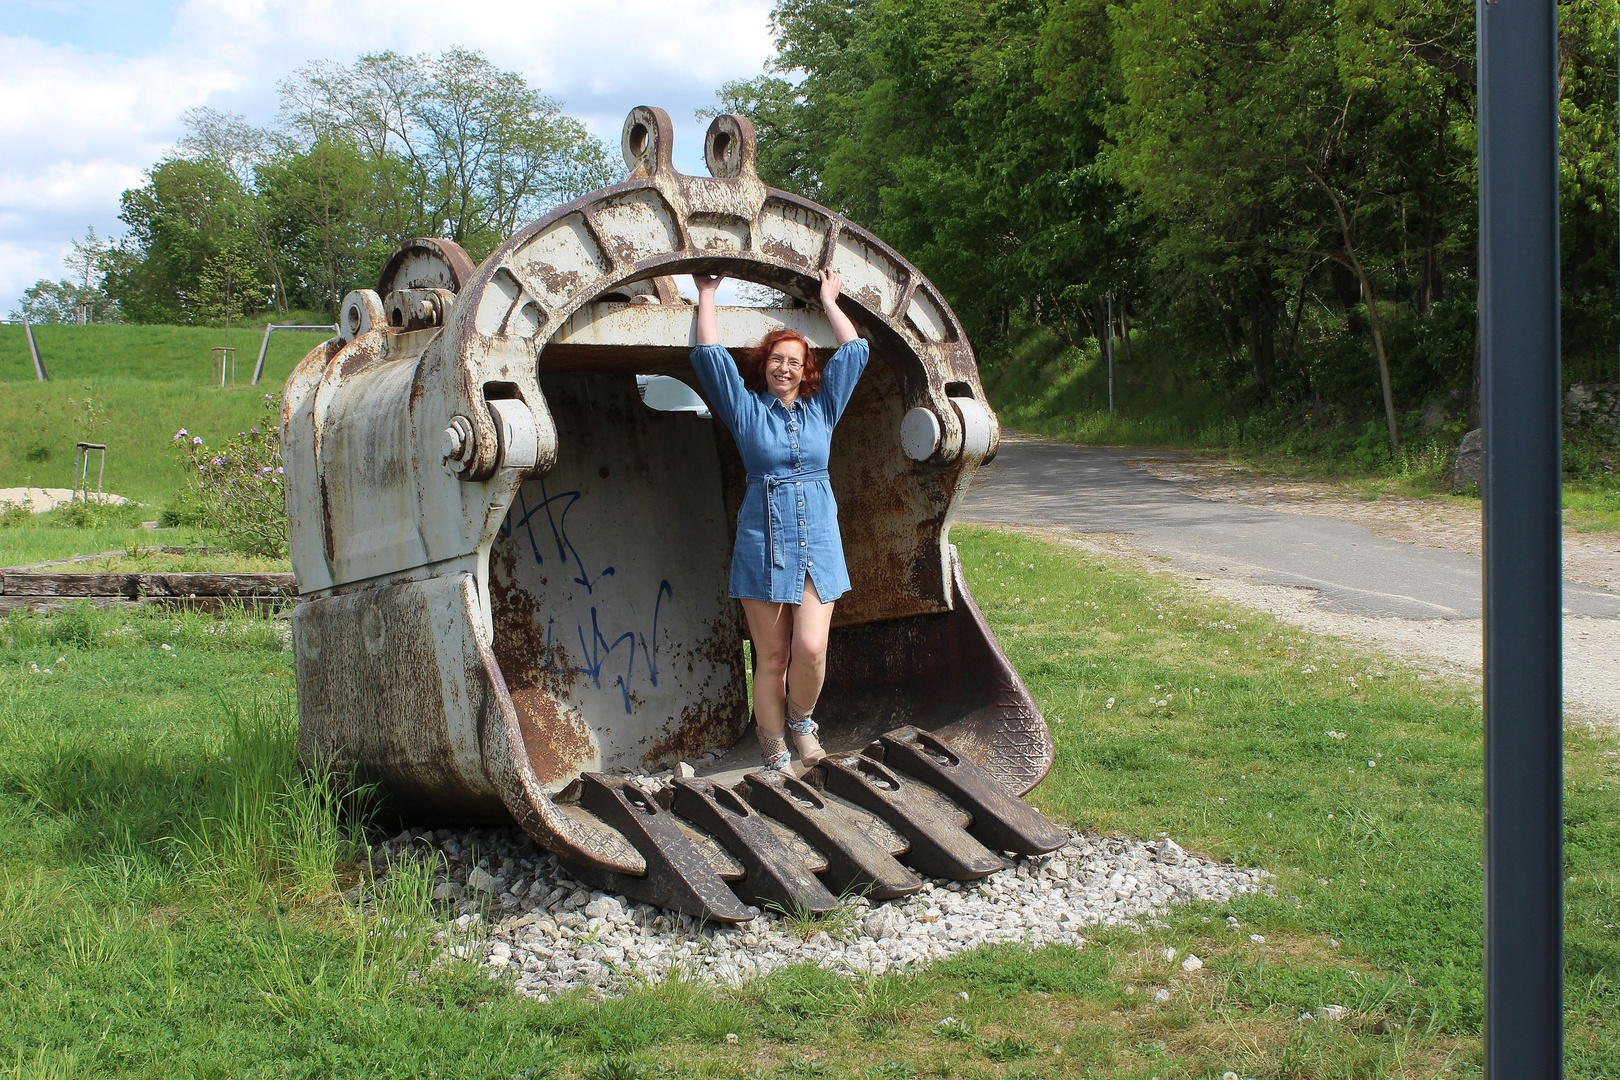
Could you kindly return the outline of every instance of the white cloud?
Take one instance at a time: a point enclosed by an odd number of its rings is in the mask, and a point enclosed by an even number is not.
[[[0,36],[0,91],[9,107],[0,113],[0,285],[0,304],[13,307],[23,288],[41,276],[61,276],[60,257],[89,224],[104,234],[119,234],[118,199],[180,136],[180,113],[201,104],[244,114],[256,124],[275,119],[278,81],[314,59],[349,62],[367,51],[434,52],[456,45],[483,51],[496,65],[522,73],[615,150],[624,116],[636,104],[654,104],[668,109],[677,130],[675,164],[689,171],[700,170],[703,126],[692,118],[695,109],[712,105],[721,83],[758,74],[770,53],[769,0],[605,0],[584,4],[545,0],[460,0],[452,6],[408,0],[185,0],[176,7],[167,38],[132,56],[20,36]],[[144,5],[132,4],[104,8],[98,17],[131,20],[130,40],[155,41],[149,30],[133,31]],[[101,24],[96,40],[117,39]]]

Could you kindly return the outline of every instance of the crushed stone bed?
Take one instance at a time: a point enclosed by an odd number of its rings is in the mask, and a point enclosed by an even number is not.
[[[433,898],[460,913],[434,937],[445,959],[476,959],[497,973],[515,971],[517,993],[540,999],[585,986],[600,994],[676,975],[734,987],[781,967],[808,961],[841,973],[867,976],[908,969],[994,942],[1083,944],[1087,927],[1150,924],[1172,903],[1187,900],[1224,901],[1242,893],[1273,892],[1267,871],[1220,864],[1187,853],[1169,838],[1149,842],[1076,834],[1063,848],[1044,856],[1013,858],[1008,869],[977,882],[931,881],[913,896],[877,903],[851,896],[843,910],[813,922],[769,912],[738,926],[714,924],[583,887],[569,876],[567,869],[518,830],[408,830],[372,850],[372,866],[380,873],[397,860],[436,851],[442,863]]]

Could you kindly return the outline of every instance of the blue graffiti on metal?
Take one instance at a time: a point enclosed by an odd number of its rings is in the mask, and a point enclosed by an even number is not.
[[[544,479],[540,479],[541,501],[530,510],[521,487],[516,495],[516,506],[501,527],[501,534],[511,536],[516,528],[523,528],[537,565],[544,565],[545,560],[540,549],[540,541],[535,537],[533,518],[543,510],[545,514],[545,524],[549,525],[559,560],[566,565],[571,557],[579,575],[572,580],[583,585],[588,593],[594,593],[595,586],[602,578],[614,575],[614,567],[605,567],[594,579],[590,576],[567,533],[566,525],[568,512],[583,497],[579,490],[567,491],[554,496],[547,493]],[[563,500],[561,508],[554,510],[552,505]]]
[[[548,616],[545,651],[547,671],[563,674],[585,674],[597,689],[601,689],[604,669],[613,653],[628,641],[630,647],[623,672],[614,676],[612,684],[620,689],[626,714],[635,711],[630,686],[635,670],[636,650],[639,643],[647,678],[655,689],[658,685],[658,624],[664,597],[673,598],[673,587],[666,578],[657,588],[651,622],[651,642],[646,634],[628,629],[610,640],[601,627],[598,605],[591,604],[589,633],[582,621],[576,628],[584,666],[569,668],[551,667],[554,619]],[[514,538],[517,530],[522,529],[537,566],[546,564],[542,539],[535,536],[534,518],[544,510],[543,525],[549,525],[551,536],[547,549],[554,544],[557,558],[565,567],[571,561],[578,574],[572,580],[595,599],[597,586],[606,578],[614,576],[614,566],[605,566],[593,578],[567,532],[567,513],[583,496],[577,489],[550,496],[542,478],[540,482],[540,502],[529,508],[522,488],[517,493],[515,506],[500,529],[502,537]],[[632,620],[636,615],[634,603],[628,603]]]

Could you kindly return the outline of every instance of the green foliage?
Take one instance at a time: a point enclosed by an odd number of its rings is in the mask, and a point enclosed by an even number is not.
[[[169,159],[151,168],[146,186],[123,192],[121,218],[130,228],[123,245],[110,259],[111,266],[102,287],[117,301],[126,319],[138,323],[184,323],[202,315],[202,309],[188,310],[184,299],[197,293],[203,274],[224,249],[239,244],[248,195],[240,181],[225,168],[204,160]]]
[[[194,321],[231,323],[262,308],[268,297],[268,290],[259,279],[257,269],[247,256],[245,244],[239,236],[231,236],[208,259],[197,279],[195,288],[182,296],[182,302]]]
[[[47,520],[51,525],[61,529],[90,530],[117,528],[129,529],[137,527],[140,520],[141,508],[135,504],[96,500],[93,496],[79,497],[52,510]]]
[[[280,395],[264,394],[259,423],[213,445],[182,427],[171,438],[187,484],[187,495],[178,514],[194,512],[201,526],[231,551],[276,559],[287,553],[288,535],[280,444]]]
[[[11,312],[10,319],[52,324],[121,322],[122,316],[118,303],[101,288],[102,280],[112,265],[112,248],[91,227],[82,240],[76,240],[64,262],[76,279],[63,279],[57,282],[41,279],[24,291],[21,308]]]
[[[0,502],[0,528],[19,528],[32,522],[33,513],[31,500],[24,499],[17,501],[6,500]]]
[[[118,303],[98,288],[86,288],[66,279],[53,282],[47,279],[41,279],[23,290],[20,307],[10,312],[9,318],[14,321],[25,321],[35,324],[70,324],[79,322],[84,305],[89,304],[89,320],[94,323],[106,323],[123,321]]]
[[[369,54],[346,66],[324,61],[301,68],[281,83],[281,121],[262,129],[208,107],[188,111],[176,156],[152,168],[143,187],[124,192],[122,217],[131,231],[112,257],[105,289],[131,321],[145,323],[216,322],[255,310],[272,296],[283,317],[293,305],[331,313],[347,291],[374,286],[384,260],[404,239],[446,235],[479,260],[521,225],[549,208],[617,179],[622,171],[585,127],[514,72],[501,71],[479,53],[455,47],[436,55]]]
[[[1228,416],[1269,408],[1336,413],[1360,435],[1368,418],[1381,417],[1392,461],[1409,413],[1473,383],[1476,225],[1473,10],[1424,0],[1176,5],[1095,0],[779,0],[772,13],[777,52],[765,76],[724,86],[723,106],[752,115],[761,134],[760,170],[768,182],[820,199],[886,238],[941,286],[976,344],[986,382],[1032,328],[1094,356],[1113,335],[1128,365],[1173,371],[1166,414],[1188,403],[1181,427],[1203,427],[1212,398]],[[1616,257],[1614,34],[1613,4],[1584,0],[1560,5],[1561,101],[1566,371],[1585,377],[1612,370],[1620,323],[1615,313]]]

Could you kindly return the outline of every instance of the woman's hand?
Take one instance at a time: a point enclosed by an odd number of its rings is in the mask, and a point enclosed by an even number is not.
[[[819,289],[820,297],[824,307],[832,307],[843,290],[841,276],[834,270],[830,268],[825,268],[819,271],[820,283]]]
[[[724,278],[724,274],[693,274],[692,278],[694,285],[700,297],[706,292],[712,294]]]
[[[820,299],[826,315],[840,345],[856,339],[858,335],[852,323],[839,306],[838,300],[842,290],[841,276],[834,270],[829,267],[819,271],[820,285]]]

